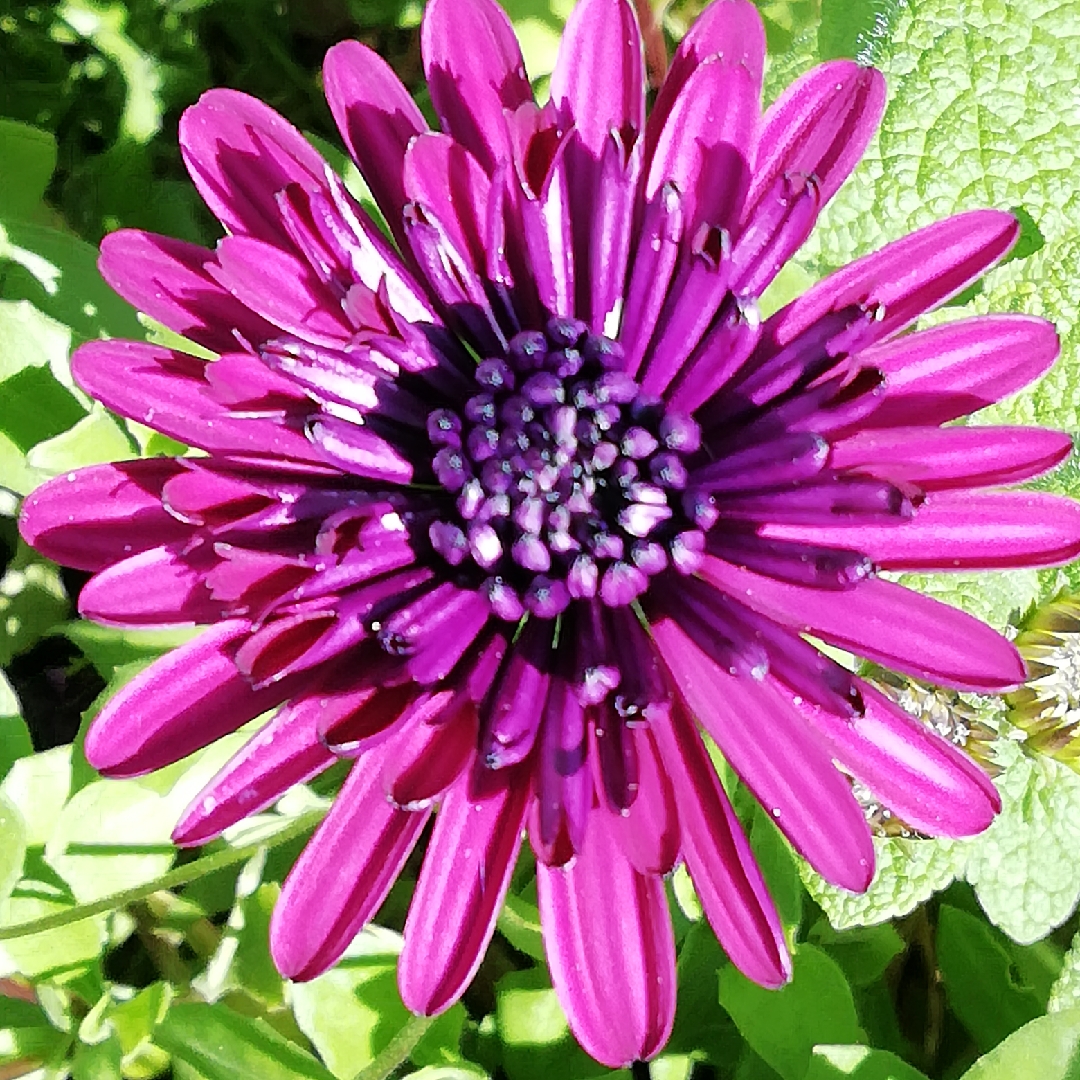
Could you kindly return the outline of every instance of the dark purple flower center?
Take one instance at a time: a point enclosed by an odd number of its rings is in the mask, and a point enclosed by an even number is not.
[[[496,614],[514,620],[527,611],[542,617],[555,617],[574,599],[600,598],[611,607],[628,604],[643,592],[650,577],[672,566],[685,570],[698,560],[714,511],[710,502],[688,488],[688,461],[700,448],[700,430],[693,420],[666,410],[661,400],[645,394],[623,369],[623,351],[616,341],[591,333],[577,320],[553,317],[543,331],[522,331],[511,340],[505,356],[486,358],[476,366],[476,392],[459,412],[437,409],[428,420],[435,477],[454,498],[452,513],[430,526],[429,537],[436,551],[452,566],[483,571]]]

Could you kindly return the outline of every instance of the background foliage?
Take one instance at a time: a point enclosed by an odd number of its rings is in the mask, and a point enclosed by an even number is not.
[[[337,39],[356,35],[381,50],[427,109],[417,46],[422,0],[65,0],[0,12],[0,766],[0,1078],[233,1080],[368,1080],[406,1074],[413,1080],[570,1080],[605,1075],[571,1040],[545,970],[530,865],[522,862],[490,953],[465,1001],[431,1024],[409,1017],[396,994],[395,961],[412,879],[408,872],[337,969],[306,985],[283,984],[267,955],[267,921],[283,877],[340,778],[321,779],[201,851],[178,853],[167,840],[178,813],[244,735],[240,734],[153,776],[125,782],[98,779],[83,759],[79,734],[107,695],[184,635],[119,633],[72,620],[72,601],[84,579],[40,559],[16,539],[17,501],[42,479],[101,460],[183,451],[164,437],[110,415],[75,388],[67,368],[71,348],[90,337],[158,334],[106,288],[95,269],[95,243],[117,226],[138,226],[212,245],[218,233],[183,173],[175,138],[179,113],[210,85],[229,85],[263,97],[313,137],[337,145],[317,75],[323,51]],[[679,944],[680,1007],[668,1051],[636,1077],[755,1080],[1063,1080],[1080,1076],[1080,778],[1066,761],[1080,681],[1069,632],[1058,638],[1060,679],[1053,702],[1063,739],[1035,744],[998,701],[908,695],[986,735],[1006,809],[987,833],[969,842],[927,841],[880,820],[878,878],[862,898],[831,889],[796,861],[768,818],[735,792],[795,948],[795,981],[778,993],[749,984],[724,958],[681,872],[670,882]],[[1055,319],[1063,338],[1063,361],[1037,386],[975,419],[1080,428],[1080,299],[1077,158],[1080,146],[1080,2],[1067,0],[759,0],[769,35],[768,97],[818,60],[848,55],[883,67],[891,97],[879,137],[809,243],[766,299],[774,307],[834,266],[944,214],[984,204],[1012,208],[1025,227],[1011,260],[934,319],[987,310],[1021,310]],[[1080,587],[1080,569],[912,579],[911,583],[1015,632],[1060,592]],[[509,0],[531,73],[542,89],[571,0]],[[653,15],[670,46],[695,16],[700,0],[678,0]],[[1080,476],[1071,462],[1041,483],[1055,490],[1080,494]]]

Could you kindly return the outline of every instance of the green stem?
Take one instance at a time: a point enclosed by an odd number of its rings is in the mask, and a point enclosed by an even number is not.
[[[229,848],[178,867],[146,884],[111,894],[98,900],[32,920],[0,928],[0,941],[15,939],[63,927],[128,905],[144,899],[159,891],[175,889],[214,872],[248,860],[264,848],[272,848],[288,842],[310,831],[322,820],[326,811],[316,810],[303,815],[287,826],[263,841],[236,848]]]
[[[413,1015],[373,1061],[356,1075],[352,1080],[386,1080],[407,1060],[419,1041],[435,1021],[435,1017]]]

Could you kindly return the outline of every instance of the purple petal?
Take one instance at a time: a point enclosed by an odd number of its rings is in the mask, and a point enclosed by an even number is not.
[[[463,774],[447,793],[438,813],[404,928],[405,941],[398,968],[399,987],[404,1004],[414,1012],[429,1015],[441,1012],[454,1003],[474,976],[493,933],[521,843],[524,820],[530,794],[528,774],[520,768],[510,768],[491,775],[492,789],[474,796],[469,790],[469,777]]]
[[[790,697],[769,678],[736,677],[723,670],[699,649],[691,637],[672,619],[662,618],[651,625],[654,638],[690,712],[702,723],[733,768],[799,852],[828,881],[854,892],[863,892],[872,880],[874,860],[870,830],[848,783],[795,710]]]
[[[574,1035],[591,1056],[613,1069],[654,1056],[667,1041],[673,1025],[675,1010],[675,953],[673,932],[662,877],[640,874],[622,854],[606,814],[594,811],[589,817],[581,853],[564,868],[537,864],[537,890],[545,947],[553,983]]]
[[[679,856],[680,835],[676,805],[675,785],[660,759],[655,736],[647,727],[628,729],[636,744],[638,790],[631,806],[623,813],[610,815],[610,827],[617,843],[629,861],[639,873],[664,875],[672,870]]]
[[[688,80],[675,103],[661,133],[647,174],[646,197],[653,198],[666,182],[674,183],[683,196],[687,232],[691,237],[702,223],[732,230],[741,216],[757,142],[759,117],[759,86],[747,68],[717,57],[701,65]]]
[[[865,682],[859,681],[865,709],[859,715],[842,717],[804,703],[798,707],[836,759],[909,826],[934,836],[961,837],[975,835],[987,827],[1001,807],[1000,798],[991,780],[971,759]]]
[[[441,796],[464,771],[474,755],[478,734],[478,726],[475,711],[466,701],[455,699],[440,716],[430,722],[419,722],[395,734],[387,745],[383,757],[382,779],[387,796],[397,805],[405,809],[423,808]]]
[[[490,176],[501,161],[513,158],[505,115],[532,99],[532,91],[512,25],[503,10],[492,0],[431,0],[425,11],[421,33],[421,43],[425,72],[432,100],[444,129],[475,156]]]
[[[746,67],[760,95],[766,48],[764,28],[756,7],[746,0],[713,0],[697,17],[676,50],[648,120],[647,129],[647,144],[649,161],[672,109],[689,79],[703,63],[714,58],[723,58],[729,65]]]
[[[321,463],[323,459],[299,430],[291,430],[279,417],[233,416],[210,396],[204,377],[207,362],[148,343],[118,340],[92,341],[80,347],[71,358],[72,373],[80,386],[114,411],[186,443],[212,452],[252,454],[269,459]]]
[[[356,41],[343,41],[333,46],[326,54],[323,65],[324,88],[330,108],[343,139],[399,243],[403,245],[401,218],[405,202],[403,175],[405,153],[411,138],[427,130],[427,124],[416,104],[389,65],[375,51]]]
[[[367,428],[333,416],[324,416],[311,425],[310,434],[313,443],[322,453],[325,460],[354,475],[395,483],[407,483],[412,479],[413,466],[392,444]]]
[[[491,183],[474,157],[462,146],[445,134],[428,132],[414,138],[407,149],[404,165],[405,198],[420,205],[437,219],[457,251],[471,262],[473,273],[482,273],[486,264],[485,237]]]
[[[203,548],[185,555],[175,546],[171,545],[151,549],[125,559],[99,572],[80,591],[78,607],[83,616],[110,626],[133,627],[161,627],[214,622],[220,615],[222,609],[211,597],[204,580],[206,568]]]
[[[860,526],[853,529],[764,526],[762,536],[827,544],[845,543],[862,551],[881,568],[896,570],[925,570],[999,569],[1057,565],[1080,556],[1080,505],[1070,499],[1029,491],[941,491],[928,496],[910,521],[895,527]]]
[[[205,844],[230,826],[272,804],[296,784],[307,782],[338,760],[319,740],[315,723],[323,704],[318,696],[310,696],[287,704],[236,753],[193,800],[182,816],[171,837],[180,847]]]
[[[276,966],[285,977],[298,981],[310,980],[332,966],[362,927],[376,914],[422,832],[429,813],[402,811],[387,800],[380,779],[379,758],[363,757],[356,762],[329,813],[290,871],[270,920],[270,948]]]
[[[255,692],[233,662],[231,653],[251,630],[247,620],[230,620],[221,622],[161,658],[129,682],[106,704],[87,732],[85,747],[86,759],[103,774],[120,777],[140,775],[168,765],[221,738],[284,700],[297,687],[281,684]]]
[[[276,243],[289,243],[281,224],[273,196],[293,182],[311,191],[323,188],[324,160],[288,121],[257,99],[230,89],[213,89],[203,94],[198,103],[185,111],[180,121],[180,144],[186,166],[208,207],[233,234],[246,234]]]
[[[641,35],[634,9],[629,0],[582,0],[567,19],[550,83],[550,97],[557,113],[566,124],[575,126],[587,148],[598,158],[612,131],[623,133],[627,148],[643,129],[645,120],[644,68]]]
[[[206,265],[217,261],[214,253],[200,246],[133,229],[122,229],[103,237],[98,267],[111,287],[138,309],[180,334],[214,352],[227,352],[238,347],[234,329],[248,342],[258,344],[275,335],[275,329],[225,290],[205,270]]]
[[[1039,428],[1013,427],[972,427],[928,428],[922,426],[865,430],[832,445],[828,460],[831,467],[866,472],[896,482],[914,483],[925,491],[1016,483],[1042,473],[1063,461],[1072,450],[1072,438],[1065,433]]]
[[[217,251],[218,265],[210,270],[217,281],[245,305],[282,329],[314,344],[332,347],[346,345],[355,331],[342,307],[342,297],[322,281],[305,261],[272,244],[248,236],[230,236],[219,241]]]
[[[816,178],[821,206],[827,204],[860,159],[879,122],[884,109],[886,90],[882,73],[849,60],[837,60],[820,65],[790,85],[765,114],[758,158],[748,200],[750,221],[759,211],[760,201],[780,176],[799,174]]]
[[[846,591],[835,592],[790,585],[741,569],[712,557],[706,557],[700,576],[773,620],[804,633],[808,632],[866,658],[933,683],[962,689],[995,693],[1025,681],[1025,666],[1014,646],[984,623],[946,604],[882,579],[866,579]]]
[[[885,310],[874,325],[870,336],[860,344],[864,348],[901,330],[917,317],[952,297],[1004,255],[1013,246],[1019,234],[1019,225],[1013,215],[994,210],[975,210],[934,223],[853,262],[824,279],[765,323],[765,336],[783,347],[826,315],[851,305],[880,306]]]
[[[1045,320],[1018,314],[987,315],[948,323],[901,337],[862,352],[859,361],[886,374],[885,401],[866,422],[868,426],[937,425],[981,409],[1020,389],[1045,372],[1058,356],[1060,346],[1054,326]]]
[[[668,774],[681,778],[676,790],[683,854],[708,921],[734,964],[749,978],[767,987],[780,987],[791,979],[792,966],[780,921],[740,825],[692,721],[682,713],[670,713],[666,707],[649,709],[649,721]]]
[[[24,540],[54,561],[83,570],[98,571],[123,558],[142,551],[188,539],[192,528],[169,514],[161,505],[161,487],[181,469],[170,459],[154,458],[145,460],[93,466],[60,476],[38,487],[23,503],[19,525]]]

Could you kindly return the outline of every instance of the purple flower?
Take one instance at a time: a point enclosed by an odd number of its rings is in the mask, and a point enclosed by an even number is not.
[[[716,0],[681,44],[647,120],[640,32],[629,0],[582,0],[569,20],[546,106],[537,107],[508,18],[489,0],[430,0],[421,34],[428,85],[444,131],[433,132],[383,59],[354,41],[332,48],[324,79],[334,117],[390,228],[391,243],[302,136],[271,109],[237,92],[212,90],[182,118],[181,147],[196,186],[228,232],[215,251],[136,231],[115,232],[102,244],[102,273],[135,306],[219,357],[211,362],[145,342],[95,341],[73,357],[77,382],[110,408],[207,453],[92,467],[48,483],[26,501],[22,533],[51,558],[96,572],[79,599],[83,615],[114,626],[210,625],[129,683],[103,710],[86,739],[87,758],[105,774],[128,777],[172,763],[271,709],[278,710],[193,803],[174,833],[179,844],[200,844],[345,756],[357,759],[329,814],[288,877],[270,929],[274,958],[287,977],[309,979],[330,966],[377,909],[435,814],[405,931],[398,981],[407,1006],[431,1014],[455,1002],[477,970],[527,830],[552,978],[575,1035],[593,1056],[612,1067],[657,1053],[672,1029],[676,961],[663,877],[682,859],[720,941],[743,973],[772,987],[791,975],[782,928],[700,735],[703,728],[799,852],[831,883],[861,891],[873,876],[873,845],[852,777],[917,831],[959,837],[984,829],[1000,803],[979,767],[804,638],[804,633],[930,683],[991,693],[1022,683],[1025,668],[1010,642],[966,614],[902,587],[877,572],[1043,566],[1080,553],[1080,512],[1070,500],[1000,489],[1060,463],[1070,439],[1042,429],[947,425],[1042,374],[1059,350],[1051,325],[1022,315],[980,316],[904,334],[918,317],[960,291],[1009,250],[1019,231],[1013,217],[990,209],[957,215],[855,261],[764,321],[755,303],[858,160],[884,107],[881,75],[843,60],[812,70],[761,115],[762,26],[750,2]]]

